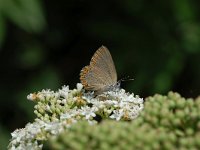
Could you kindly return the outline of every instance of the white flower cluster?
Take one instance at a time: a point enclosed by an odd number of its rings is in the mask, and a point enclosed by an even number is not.
[[[33,123],[28,123],[25,128],[16,130],[11,134],[12,138],[8,148],[12,150],[17,149],[21,150],[26,149],[42,149],[42,142],[50,136],[54,136],[60,133],[65,128],[69,128],[72,124],[82,120],[87,120],[90,124],[94,124],[98,122],[98,118],[105,119],[103,118],[109,119],[107,118],[118,120],[132,120],[136,118],[143,109],[143,99],[138,96],[134,96],[134,94],[126,93],[124,89],[120,89],[112,91],[108,91],[96,96],[93,92],[85,92],[83,88],[82,84],[78,83],[76,89],[70,90],[68,86],[64,86],[56,92],[49,90],[44,90],[40,92],[36,93],[29,94],[26,99],[36,102],[35,109],[34,113],[38,116]]]
[[[12,137],[11,141],[9,144],[8,148],[11,150],[35,150],[42,149],[43,144],[42,143],[41,141],[44,141],[49,136],[45,133],[51,133],[52,135],[56,135],[62,131],[63,127],[62,123],[60,122],[51,122],[47,123],[41,120],[38,120],[33,123],[28,123],[25,127],[25,128],[15,130],[12,134],[11,132]]]

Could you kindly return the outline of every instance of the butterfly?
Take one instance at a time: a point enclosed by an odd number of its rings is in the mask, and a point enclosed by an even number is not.
[[[80,73],[80,80],[83,86],[86,90],[94,91],[96,95],[106,91],[117,89],[120,87],[120,82],[117,82],[117,74],[113,60],[111,55],[109,51],[105,46],[101,46],[94,54],[92,57],[89,65],[84,67],[83,68]]]

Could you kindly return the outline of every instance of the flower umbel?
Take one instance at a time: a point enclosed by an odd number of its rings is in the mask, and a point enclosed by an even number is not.
[[[74,124],[81,120],[87,120],[89,124],[97,123],[96,116],[100,117],[103,119],[113,119],[118,121],[121,120],[132,120],[136,118],[143,109],[143,99],[138,96],[134,96],[134,94],[126,93],[124,89],[117,90],[113,91],[108,91],[101,94],[97,96],[94,95],[94,92],[86,92],[81,88],[83,88],[82,84],[78,83],[76,89],[70,90],[68,86],[64,86],[56,92],[49,90],[43,90],[40,92],[32,93],[27,96],[27,99],[36,102],[34,113],[35,113],[37,117],[33,123],[28,123],[23,129],[19,129],[15,130],[12,134],[12,138],[8,147],[10,149],[42,149],[42,142],[50,136],[55,136],[59,134],[63,129],[68,128]]]

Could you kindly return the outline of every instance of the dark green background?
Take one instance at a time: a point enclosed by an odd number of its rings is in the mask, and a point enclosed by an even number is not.
[[[158,93],[166,94],[170,90],[176,91],[187,97],[196,97],[200,92],[200,5],[200,1],[190,0],[148,1],[150,0],[126,0],[120,1],[112,0],[108,1],[82,0],[62,0],[58,1],[48,0],[43,1],[35,0],[0,0],[0,100],[1,104],[0,115],[0,144],[4,149],[10,137],[10,133],[17,128],[22,128],[28,122],[32,122],[34,117],[33,110],[34,103],[25,99],[29,93],[49,88],[55,91],[63,85],[69,85],[73,89],[79,81],[79,73],[82,67],[88,64],[95,50],[103,44],[109,48],[115,62],[119,79],[129,76],[135,80],[123,83],[122,87],[129,91],[144,97]]]

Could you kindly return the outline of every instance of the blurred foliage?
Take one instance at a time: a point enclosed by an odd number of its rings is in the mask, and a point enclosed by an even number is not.
[[[174,1],[173,0],[167,1],[130,0],[118,1],[113,0],[109,1],[75,0],[62,0],[57,2],[50,0],[46,1],[32,0],[0,0],[0,88],[1,104],[0,128],[5,130],[1,136],[8,137],[7,133],[11,132],[18,127],[23,127],[27,120],[31,121],[33,118],[31,111],[34,110],[26,100],[26,96],[31,92],[38,91],[45,88],[55,89],[64,84],[68,84],[74,87],[79,80],[79,72],[82,67],[88,64],[91,57],[95,50],[103,44],[109,48],[112,54],[118,73],[119,79],[128,76],[136,80],[123,83],[126,89],[144,97],[150,94],[157,93],[165,93],[170,90],[174,90],[179,92],[184,96],[196,97],[200,92],[200,58],[200,16],[199,1],[190,0]]]
[[[200,140],[199,142],[200,134],[200,97],[195,100],[193,99],[186,99],[182,97],[177,93],[169,92],[167,96],[156,94],[155,96],[146,98],[145,106],[140,116],[134,120],[130,122],[103,121],[103,122],[97,125],[92,126],[85,122],[78,123],[73,126],[69,129],[62,133],[57,137],[53,137],[48,142],[48,149],[59,150],[64,150],[68,149],[73,150],[80,150],[84,149],[91,150],[95,149],[106,150],[110,149],[114,150],[118,150],[122,149],[126,150],[137,149],[151,150],[160,149],[168,150],[177,149],[200,149]]]

